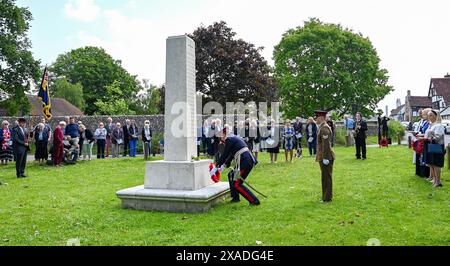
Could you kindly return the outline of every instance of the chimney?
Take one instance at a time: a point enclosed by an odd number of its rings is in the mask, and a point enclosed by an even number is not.
[[[401,106],[401,99],[398,98],[396,102],[396,106],[397,108]]]
[[[444,78],[450,78],[450,74],[448,72],[447,75],[444,76]]]
[[[411,91],[409,89],[407,92],[407,97],[411,97]]]

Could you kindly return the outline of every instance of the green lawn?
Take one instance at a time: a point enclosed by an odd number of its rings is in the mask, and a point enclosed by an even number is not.
[[[79,238],[83,245],[254,245],[260,240],[264,245],[365,245],[370,238],[378,238],[382,245],[450,245],[450,170],[443,170],[443,189],[433,190],[428,182],[414,176],[414,167],[412,163],[412,152],[405,147],[393,147],[388,149],[370,148],[368,161],[355,161],[353,148],[336,148],[338,158],[335,164],[334,184],[335,198],[332,204],[320,204],[321,190],[319,168],[312,158],[302,158],[289,165],[281,161],[275,165],[267,164],[268,156],[264,153],[260,163],[250,176],[248,181],[271,198],[262,200],[262,206],[250,207],[243,201],[237,205],[223,204],[204,214],[179,214],[135,211],[120,209],[120,202],[115,195],[116,191],[143,183],[145,164],[142,158],[85,162],[61,169],[33,166],[27,168],[28,179],[16,179],[14,166],[0,166],[0,180],[8,184],[0,186],[0,245],[65,245],[68,239]]]

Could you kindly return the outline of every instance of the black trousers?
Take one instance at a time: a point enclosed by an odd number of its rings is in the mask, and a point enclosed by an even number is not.
[[[387,138],[388,136],[388,129],[383,129],[382,132],[382,136],[383,138]]]
[[[126,139],[125,138],[123,146],[124,148],[123,147],[124,151],[123,156],[126,157],[129,153],[129,141],[130,140]]]
[[[248,157],[252,155],[246,153],[241,156],[240,174],[240,178],[234,176],[234,172],[232,170],[228,175],[232,200],[236,202],[240,200],[240,194],[248,201],[252,204],[259,205],[260,203],[258,199],[244,184],[243,180],[247,180],[246,179],[252,170],[254,165],[252,157]]]
[[[302,146],[302,138],[295,138],[295,150],[298,150],[300,148],[301,150]]]
[[[361,138],[357,137],[356,139],[355,137],[356,151],[356,158],[358,159],[362,159],[360,158],[366,159],[366,150],[367,152],[366,143],[366,138]],[[362,158],[361,156],[362,154]]]
[[[27,158],[27,152],[25,151],[22,152],[16,151],[13,153],[15,154],[16,162],[16,176],[19,177],[23,176],[25,174],[25,170]]]
[[[106,140],[102,139],[98,139],[100,140],[97,140],[97,158],[100,159],[102,158],[103,160],[105,157],[105,152]]]

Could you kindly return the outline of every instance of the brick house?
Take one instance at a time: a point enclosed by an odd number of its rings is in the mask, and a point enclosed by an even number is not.
[[[427,96],[411,96],[411,91],[408,91],[407,96],[405,102],[405,109],[404,120],[408,122],[414,122],[419,119],[418,118],[418,113],[419,109],[432,108],[432,99]]]

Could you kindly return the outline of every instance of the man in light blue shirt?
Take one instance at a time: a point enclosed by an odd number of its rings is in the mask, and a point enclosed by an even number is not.
[[[355,123],[351,115],[345,115],[344,117],[345,121],[344,122],[346,130],[346,146],[352,146],[354,142],[353,138],[354,136],[354,125]]]

